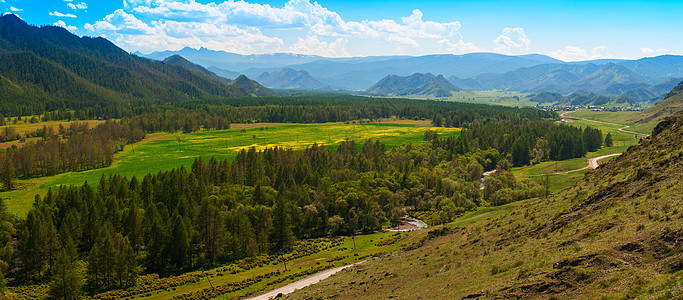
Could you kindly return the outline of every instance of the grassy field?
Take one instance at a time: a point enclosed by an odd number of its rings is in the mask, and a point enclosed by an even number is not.
[[[149,173],[168,170],[182,166],[190,167],[195,158],[200,156],[206,158],[215,157],[221,159],[234,158],[241,149],[255,147],[259,149],[278,146],[299,150],[316,143],[333,147],[348,138],[360,142],[370,139],[379,139],[389,147],[406,143],[416,143],[421,142],[425,131],[429,129],[435,130],[444,136],[457,135],[460,130],[455,128],[432,128],[428,121],[389,121],[380,123],[346,124],[332,123],[318,124],[235,124],[231,129],[216,131],[202,131],[188,134],[176,133],[161,133],[149,134],[143,141],[125,147],[124,151],[117,153],[113,164],[109,167],[81,172],[69,172],[54,176],[18,181],[19,190],[0,193],[11,212],[21,216],[26,214],[30,208],[36,194],[44,195],[49,188],[55,188],[61,185],[81,185],[86,181],[90,183],[97,183],[102,175],[143,176]]]
[[[636,124],[630,121],[632,119],[641,113],[636,111],[613,112],[605,111],[581,110],[570,113],[570,116],[584,118],[597,121],[607,122],[627,125],[632,127],[626,129],[642,133],[649,134],[656,124],[656,122],[640,124]]]
[[[581,120],[576,120],[568,123],[572,125],[583,127],[589,126],[603,130],[603,140],[607,133],[611,133],[614,143],[613,147],[603,147],[597,151],[588,153],[585,158],[577,158],[556,162],[545,162],[529,166],[514,168],[513,172],[517,177],[526,178],[540,184],[544,179],[543,175],[549,174],[549,184],[552,192],[557,192],[567,188],[582,178],[586,170],[568,173],[562,173],[568,171],[582,168],[587,165],[587,159],[604,155],[624,152],[629,147],[638,143],[640,136],[636,136],[635,134],[622,132],[618,130],[621,126]],[[598,121],[622,124],[621,122],[630,116],[635,112],[596,112],[588,110],[574,111],[569,115],[575,117],[581,117]],[[601,163],[603,163],[612,158],[608,158]]]
[[[500,105],[504,106],[523,107],[535,106],[539,103],[529,101],[529,93],[525,93],[510,91],[479,91],[475,92],[469,91],[460,91],[458,92],[453,92],[451,97],[437,98],[422,96],[407,97],[414,99],[431,99],[443,101],[449,101],[481,104]]]

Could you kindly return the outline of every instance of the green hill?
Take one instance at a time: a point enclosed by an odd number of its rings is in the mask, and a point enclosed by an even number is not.
[[[389,75],[378,82],[365,92],[372,95],[391,96],[420,96],[447,97],[451,96],[453,92],[462,91],[460,89],[448,81],[441,75],[435,76],[429,73],[423,74],[418,73],[405,77],[394,75]]]
[[[252,95],[262,97],[269,96],[273,96],[276,94],[271,90],[264,87],[257,82],[248,78],[244,75],[240,75],[235,79],[229,82],[229,85],[241,88],[243,89]]]
[[[683,112],[683,81],[666,95],[665,99],[634,117],[631,121],[642,124],[659,122],[668,116],[677,114]]]
[[[183,67],[138,57],[129,54],[103,38],[78,37],[59,27],[49,26],[40,27],[30,26],[13,14],[0,17],[0,75],[3,79],[0,89],[0,110],[9,115],[39,113],[46,111],[65,108],[72,109],[97,106],[101,107],[122,105],[126,103],[154,103],[250,96],[248,92],[238,87],[228,85],[208,75],[195,72]]]
[[[321,83],[316,79],[311,76],[307,71],[298,71],[286,68],[279,71],[270,72],[265,72],[258,76],[257,80],[267,86],[272,88],[283,89],[306,90],[320,90],[329,89],[328,86]]]
[[[667,118],[654,129],[652,136],[629,148],[627,152],[595,170],[589,171],[579,183],[546,199],[529,200],[468,214],[450,224],[429,229],[411,235],[412,244],[401,250],[393,252],[346,270],[323,282],[290,295],[289,299],[316,299],[320,298],[351,299],[355,298],[442,299],[540,298],[545,299],[633,299],[680,299],[683,295],[680,284],[683,279],[683,211],[683,182],[679,179],[683,172],[683,113]]]

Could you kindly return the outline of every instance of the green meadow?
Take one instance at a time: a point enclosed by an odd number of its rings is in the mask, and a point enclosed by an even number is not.
[[[418,143],[422,141],[424,132],[429,129],[435,130],[443,136],[457,135],[461,129],[453,128],[432,128],[428,121],[396,121],[380,123],[368,123],[282,124],[235,124],[230,130],[202,131],[187,134],[179,133],[158,133],[150,134],[140,142],[126,146],[124,151],[117,153],[113,164],[109,167],[81,172],[69,172],[53,176],[17,181],[19,189],[0,194],[11,212],[23,216],[28,212],[36,194],[44,195],[49,188],[56,188],[61,185],[81,185],[85,182],[97,184],[102,175],[108,176],[115,174],[130,177],[134,176],[141,177],[149,173],[154,173],[184,166],[189,168],[196,157],[206,158],[231,159],[242,149],[253,147],[260,149],[271,147],[283,147],[295,150],[300,150],[315,143],[334,147],[344,140],[354,140],[359,144],[368,139],[376,139],[390,147],[407,143]]]
[[[619,131],[623,126],[610,124],[600,123],[582,120],[573,120],[567,124],[582,127],[590,126],[602,130],[604,139],[607,133],[611,133],[614,143],[613,147],[603,147],[597,151],[588,153],[585,158],[577,158],[560,161],[551,161],[513,169],[513,173],[518,177],[523,178],[527,178],[538,183],[543,183],[544,175],[549,174],[548,183],[552,192],[558,192],[569,187],[582,178],[587,170],[566,173],[566,171],[576,170],[585,167],[589,158],[616,153],[622,153],[627,150],[630,146],[637,144],[641,135]],[[630,123],[621,123],[635,112],[599,112],[587,110],[571,112],[568,116],[586,118],[590,120],[628,125]],[[640,132],[649,132],[650,128],[642,128]],[[610,157],[603,160],[601,164],[613,158],[614,157]],[[624,130],[635,130],[632,128],[627,128]]]

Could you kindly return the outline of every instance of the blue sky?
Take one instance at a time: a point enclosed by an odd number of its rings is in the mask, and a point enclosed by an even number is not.
[[[31,25],[59,25],[81,36],[103,36],[129,52],[139,51],[145,53],[166,50],[178,50],[185,47],[213,49],[245,54],[277,53],[281,52],[319,55],[333,57],[386,55],[421,55],[443,53],[460,54],[474,52],[495,52],[505,54],[539,53],[565,60],[581,60],[607,58],[636,58],[666,54],[683,54],[683,43],[678,29],[683,28],[683,1],[390,1],[292,0],[288,1],[125,0],[105,1],[79,0],[0,0],[0,9],[18,15]]]

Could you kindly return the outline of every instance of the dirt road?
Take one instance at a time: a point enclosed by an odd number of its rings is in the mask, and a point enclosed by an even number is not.
[[[613,154],[605,155],[593,158],[590,158],[588,161],[588,166],[584,168],[596,169],[599,165],[599,162],[603,159],[609,157],[621,155],[623,153],[615,153]]]
[[[359,264],[363,263],[365,261],[361,261],[355,263],[323,271],[300,280],[291,283],[287,285],[270,291],[266,293],[252,298],[248,298],[248,300],[266,300],[274,298],[280,294],[285,295],[293,292],[296,290],[309,286],[329,277],[334,274],[346,268]]]
[[[626,130],[626,128],[630,128],[630,126],[622,124],[608,122],[591,120],[586,118],[569,116],[568,114],[574,111],[567,111],[562,113],[561,112],[560,116],[564,121],[577,120],[581,120],[591,122],[599,123],[618,126],[622,126],[622,127],[618,129],[618,131],[635,134],[647,136],[649,136],[649,134],[641,133],[629,130]]]

